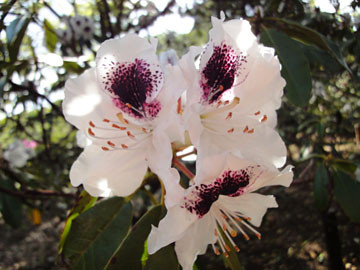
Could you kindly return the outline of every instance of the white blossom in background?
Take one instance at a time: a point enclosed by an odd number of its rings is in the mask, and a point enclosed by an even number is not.
[[[149,255],[175,241],[175,249],[179,262],[184,270],[191,270],[197,256],[205,253],[210,243],[214,251],[218,256],[221,252],[227,257],[230,250],[218,228],[221,227],[225,236],[238,252],[239,250],[232,238],[241,233],[246,240],[249,240],[248,231],[260,238],[260,233],[253,228],[260,226],[262,219],[268,208],[278,207],[274,196],[253,193],[262,187],[276,185],[289,186],[293,179],[292,167],[288,166],[280,172],[274,167],[270,167],[245,159],[240,159],[230,153],[225,153],[220,155],[208,157],[202,160],[203,164],[195,177],[194,185],[183,191],[183,196],[170,198],[172,207],[168,207],[167,215],[160,221],[158,228],[153,226],[148,240]]]
[[[126,196],[134,192],[141,183],[148,167],[162,179],[167,189],[167,194],[171,194],[172,189],[177,190],[178,173],[175,169],[171,169],[172,154],[171,141],[179,139],[169,135],[180,136],[170,130],[176,125],[177,113],[177,100],[185,88],[179,67],[167,65],[165,70],[161,67],[155,52],[157,44],[156,40],[147,41],[134,34],[127,34],[123,38],[107,40],[101,46],[97,53],[96,62],[96,67],[87,71],[77,78],[68,80],[65,86],[65,98],[63,104],[63,109],[66,119],[80,130],[86,133],[93,143],[85,147],[84,151],[73,165],[70,172],[70,178],[73,185],[77,186],[83,184],[85,189],[93,196]]]
[[[56,29],[56,34],[58,37],[59,42],[63,45],[67,45],[70,44],[73,36],[71,29],[71,28],[68,27],[64,29]]]
[[[4,151],[3,158],[9,162],[10,166],[20,168],[20,167],[24,167],[29,159],[35,156],[35,151],[34,149],[37,145],[37,143],[33,141],[16,139],[14,142],[9,145],[6,151]]]

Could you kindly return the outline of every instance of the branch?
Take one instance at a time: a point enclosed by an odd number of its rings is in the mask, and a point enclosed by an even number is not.
[[[20,191],[7,189],[3,187],[0,186],[0,190],[1,192],[9,194],[9,195],[18,197],[23,198],[43,199],[46,199],[41,197],[46,196],[54,196],[63,197],[74,198],[76,197],[75,194],[67,193],[63,193],[50,190],[26,190]],[[40,197],[40,198],[37,197],[41,196]]]

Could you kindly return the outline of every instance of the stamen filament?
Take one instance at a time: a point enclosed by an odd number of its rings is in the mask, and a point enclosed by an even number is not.
[[[229,102],[228,101],[224,103],[225,106],[219,109],[216,109],[200,116],[202,120],[203,119],[208,118],[216,114],[228,111],[235,107],[235,106],[239,104],[241,98],[235,97],[230,105],[226,106]]]

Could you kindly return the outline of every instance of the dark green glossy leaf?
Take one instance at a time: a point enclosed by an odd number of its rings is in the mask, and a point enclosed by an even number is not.
[[[110,270],[115,269],[142,269],[142,264],[141,260],[144,249],[144,244],[150,232],[152,223],[155,227],[158,223],[162,215],[162,207],[158,205],[149,210],[133,227],[131,231],[124,240],[121,244],[108,262],[105,268]]]
[[[21,44],[25,34],[27,27],[30,22],[30,18],[26,17],[19,17],[12,21],[9,26],[6,30],[7,39],[8,43],[8,48],[10,59],[13,63],[16,60],[19,50]]]
[[[45,34],[44,39],[45,37],[45,43],[47,48],[50,52],[54,52],[55,50],[58,39],[56,33],[55,35],[55,30],[54,28],[49,21],[45,19],[44,22],[44,26]]]
[[[348,174],[344,173],[340,171],[336,171],[334,175],[334,191],[335,199],[337,200],[347,216],[349,217],[352,222],[360,223],[360,183],[356,181]]]
[[[307,105],[311,95],[311,91],[312,87],[309,64],[307,58],[306,58],[300,45],[285,34],[272,29],[265,29],[261,34],[261,40],[264,44],[275,48],[282,64],[282,70],[281,72],[287,83],[285,88],[287,97],[289,98],[291,102],[298,106],[303,106]]]
[[[6,83],[7,77],[5,76],[1,78],[0,81],[0,97],[1,99],[3,89]]]
[[[152,255],[149,255],[144,269],[147,270],[157,270],[164,269],[175,270],[180,269],[174,249],[174,245],[168,245]]]
[[[5,193],[0,192],[1,210],[0,208],[2,216],[6,223],[15,228],[18,228],[21,224],[23,217],[22,205],[21,201],[17,197],[9,195]],[[0,186],[8,190],[16,190],[13,182],[8,180],[0,179]]]
[[[132,208],[130,203],[125,203],[124,199],[117,197],[113,197],[99,203],[73,220],[71,228],[63,247],[63,252],[65,256],[71,260],[72,269],[84,269],[88,270],[97,269],[103,269],[106,263],[116,249],[123,240],[130,228],[132,215]]]
[[[327,170],[324,164],[322,164],[317,168],[316,172],[314,184],[314,196],[315,204],[320,211],[324,211],[328,208],[329,200],[329,189],[328,191],[329,178]]]
[[[339,47],[333,42],[326,39],[323,35],[316,31],[308,27],[302,25],[293,21],[288,20],[284,19],[278,19],[283,22],[285,26],[281,29],[285,32],[290,36],[302,41],[303,42],[308,44],[315,45],[327,51],[345,68],[351,73],[352,73],[344,59],[341,54]]]
[[[80,214],[84,212],[93,206],[97,199],[98,198],[90,196],[84,189],[79,196],[74,206],[71,210],[66,221],[65,225],[60,237],[58,254],[59,253],[61,253],[65,242],[70,230],[72,223],[73,220]]]

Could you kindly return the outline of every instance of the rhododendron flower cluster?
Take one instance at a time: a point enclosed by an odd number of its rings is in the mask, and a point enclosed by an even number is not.
[[[212,246],[215,253],[228,256],[230,242],[238,250],[233,238],[240,233],[247,240],[251,232],[260,239],[260,234],[254,227],[260,226],[262,218],[268,208],[277,207],[274,196],[255,193],[261,187],[275,185],[289,186],[293,177],[290,165],[282,169],[286,160],[286,148],[275,128],[277,120],[276,111],[280,106],[285,82],[280,73],[281,66],[273,50],[258,43],[247,21],[241,19],[225,21],[223,14],[221,19],[213,18],[209,41],[204,47],[191,47],[188,53],[179,59],[173,49],[158,56],[156,54],[157,41],[153,39],[149,41],[134,34],[127,34],[121,38],[105,41],[97,52],[96,66],[75,79],[69,79],[65,86],[65,97],[63,108],[66,119],[84,133],[91,142],[84,144],[85,149],[71,168],[70,179],[74,186],[82,185],[92,196],[126,196],[132,194],[141,184],[148,169],[159,176],[166,190],[165,203],[167,213],[157,228],[153,227],[148,240],[148,249],[150,254],[175,241],[175,249],[179,262],[184,269],[191,269],[197,255],[205,253],[208,245]],[[197,155],[195,177],[173,153],[191,145],[195,147]],[[175,166],[190,177],[190,186],[186,188],[179,184],[180,175]]]

